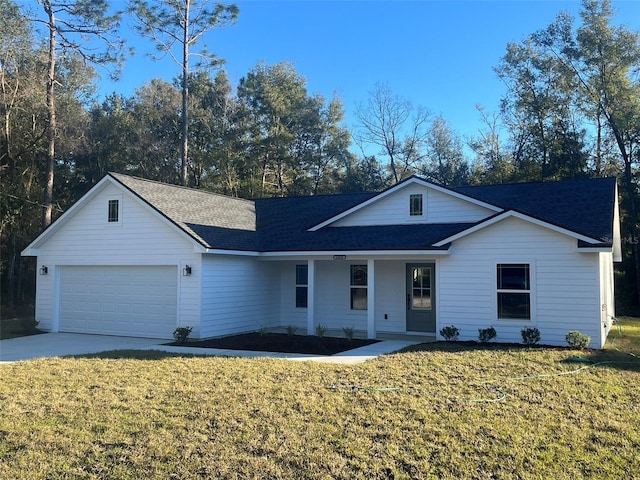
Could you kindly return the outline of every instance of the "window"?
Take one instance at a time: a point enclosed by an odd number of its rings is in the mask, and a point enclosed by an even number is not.
[[[109,200],[108,203],[108,222],[112,223],[113,222],[118,222],[119,220],[119,200]]]
[[[423,209],[422,194],[411,194],[409,198],[410,200],[410,216],[423,216]]]
[[[350,265],[350,308],[353,310],[367,310],[367,265]]]
[[[296,265],[296,308],[307,308],[308,304],[308,265],[304,264]]]
[[[497,264],[497,311],[499,319],[511,319],[528,320],[531,318],[530,281],[530,268],[529,264]]]

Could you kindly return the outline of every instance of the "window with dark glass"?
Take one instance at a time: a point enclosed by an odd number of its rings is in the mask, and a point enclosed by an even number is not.
[[[307,308],[308,304],[308,265],[304,264],[299,264],[301,265],[296,265],[296,308]]]
[[[410,194],[410,216],[422,216],[423,210],[422,194]]]
[[[497,311],[499,319],[514,319],[527,320],[531,318],[530,264],[497,264]]]
[[[353,310],[367,310],[367,265],[350,265],[350,308]]]
[[[108,203],[108,222],[118,222],[119,220],[119,201],[117,200],[109,200]]]

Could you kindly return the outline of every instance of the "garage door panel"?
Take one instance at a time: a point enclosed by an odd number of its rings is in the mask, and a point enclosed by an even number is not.
[[[60,302],[60,331],[100,334],[170,338],[176,325],[177,307],[177,266],[85,266],[81,267],[66,266],[60,268],[61,275]]]

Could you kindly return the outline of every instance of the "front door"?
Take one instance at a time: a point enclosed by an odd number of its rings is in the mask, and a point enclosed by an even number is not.
[[[407,264],[406,270],[407,274],[407,284],[406,295],[407,299],[406,330],[409,331],[435,333],[436,326],[435,311],[435,264],[431,263],[425,264]]]

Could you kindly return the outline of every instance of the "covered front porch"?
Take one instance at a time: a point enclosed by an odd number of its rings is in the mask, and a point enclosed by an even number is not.
[[[352,332],[357,337],[384,339],[409,339],[423,341],[435,341],[438,323],[438,273],[439,257],[435,255],[377,255],[337,254],[300,258],[278,258],[278,270],[280,274],[280,316],[279,329],[293,328],[314,336],[320,329],[325,335],[344,336],[345,330]]]

